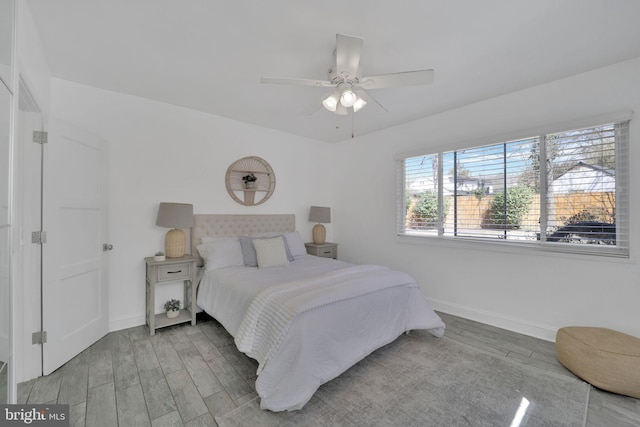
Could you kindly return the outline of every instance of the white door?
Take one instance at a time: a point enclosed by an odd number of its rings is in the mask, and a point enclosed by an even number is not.
[[[19,89],[18,128],[16,140],[17,163],[23,166],[18,168],[15,185],[16,191],[14,196],[15,204],[16,221],[22,232],[22,242],[18,245],[21,250],[15,255],[14,283],[23,283],[23,286],[16,286],[14,290],[16,306],[15,316],[17,325],[14,344],[16,347],[15,354],[21,355],[14,362],[18,383],[42,375],[42,352],[40,347],[32,345],[32,333],[41,329],[41,278],[42,260],[41,245],[31,243],[32,233],[42,230],[42,178],[43,144],[34,142],[34,132],[43,131],[43,117],[37,104],[21,77]]]
[[[43,347],[43,374],[49,374],[106,334],[108,330],[108,252],[102,249],[107,242],[107,168],[108,146],[106,141],[59,121],[51,121],[49,131],[49,140],[45,147],[44,226],[47,240],[43,247],[43,326],[48,338]]]

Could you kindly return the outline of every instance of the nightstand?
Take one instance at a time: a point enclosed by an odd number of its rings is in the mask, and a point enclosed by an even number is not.
[[[337,259],[337,248],[338,244],[334,243],[326,242],[322,244],[317,244],[310,242],[304,244],[308,254],[316,256]]]
[[[197,257],[188,255],[178,258],[168,258],[164,261],[155,261],[153,256],[145,258],[146,268],[146,322],[149,327],[150,335],[154,335],[156,329],[185,322],[191,321],[192,326],[196,324],[196,284],[195,286]],[[181,302],[183,307],[176,318],[169,319],[165,313],[155,314],[155,285],[168,282],[175,282],[183,280],[184,292],[184,297]]]

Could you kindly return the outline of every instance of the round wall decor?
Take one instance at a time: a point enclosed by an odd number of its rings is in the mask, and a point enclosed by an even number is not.
[[[243,205],[250,206],[258,205],[267,201],[273,193],[275,186],[275,175],[269,163],[259,157],[251,156],[239,159],[230,165],[226,173],[226,187],[229,194],[235,201]]]

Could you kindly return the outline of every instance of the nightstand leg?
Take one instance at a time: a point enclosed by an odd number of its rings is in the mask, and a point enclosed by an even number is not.
[[[196,324],[196,309],[195,302],[194,287],[193,283],[190,279],[187,286],[185,281],[185,301],[188,301],[188,308],[192,318],[191,322],[192,326]]]
[[[151,336],[155,335],[155,294],[154,289],[155,291],[155,286],[151,285],[147,282],[147,321],[149,328]]]

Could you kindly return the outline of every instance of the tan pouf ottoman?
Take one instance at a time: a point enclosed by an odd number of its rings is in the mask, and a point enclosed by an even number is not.
[[[556,337],[556,351],[559,362],[576,375],[598,388],[640,399],[640,339],[611,329],[592,327],[566,327],[558,330]]]

